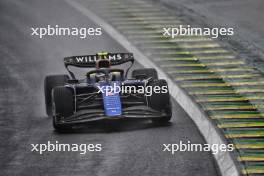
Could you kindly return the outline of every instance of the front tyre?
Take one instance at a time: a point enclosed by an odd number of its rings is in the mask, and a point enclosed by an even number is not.
[[[52,102],[53,106],[53,125],[55,129],[56,130],[62,132],[70,129],[72,128],[68,125],[64,124],[60,124],[59,121],[72,115],[73,115],[74,111],[74,97],[73,92],[71,88],[65,87],[61,86],[63,87],[55,87],[53,90],[52,96],[53,100]]]
[[[69,76],[67,75],[49,75],[51,76],[47,76],[44,81],[44,88],[45,98],[46,112],[48,116],[52,116],[52,99],[51,95],[52,93],[52,89],[57,86],[62,86],[66,84],[69,79]]]
[[[161,112],[163,112],[167,115],[157,119],[153,119],[153,122],[162,123],[166,123],[170,121],[172,116],[172,110],[171,105],[170,96],[168,88],[168,84],[167,84],[166,80],[160,79],[158,80],[154,80],[150,82],[149,82],[148,86],[151,86],[152,88],[152,95],[151,95],[147,97],[148,103],[148,105],[152,108]],[[158,91],[154,92],[156,91],[154,90],[160,90]]]

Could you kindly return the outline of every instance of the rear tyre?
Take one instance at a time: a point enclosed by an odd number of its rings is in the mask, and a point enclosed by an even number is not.
[[[72,129],[70,125],[63,124],[59,124],[59,122],[61,119],[62,118],[66,118],[74,114],[74,100],[73,93],[71,89],[66,87],[55,87],[53,90],[53,103],[53,125],[55,129],[56,130],[61,132]]]
[[[170,97],[168,87],[166,80],[159,79],[161,80],[154,80],[149,83],[148,86],[152,86],[152,95],[147,97],[148,99],[148,105],[152,108],[156,110],[165,112],[166,114],[167,115],[158,119],[153,119],[153,122],[158,123],[166,123],[170,121],[171,119],[172,114]],[[161,92],[155,91],[157,92],[153,91],[156,90],[159,89],[160,91]],[[158,87],[160,88],[157,88]]]
[[[52,93],[52,89],[57,86],[62,86],[66,84],[69,79],[69,76],[67,75],[49,75],[51,76],[47,76],[44,81],[44,86],[45,100],[46,108],[46,112],[48,116],[52,116],[52,104],[51,99],[52,99],[51,95]]]
[[[139,69],[133,70],[132,74],[132,78],[139,79],[144,76],[146,78],[144,79],[152,77],[154,79],[158,79],[158,75],[156,70],[153,68],[146,68],[142,69]]]

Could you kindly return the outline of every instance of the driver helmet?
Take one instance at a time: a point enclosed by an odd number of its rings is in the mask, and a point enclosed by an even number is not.
[[[110,68],[111,65],[109,60],[107,59],[100,59],[96,61],[96,67],[97,69],[104,68]]]
[[[99,58],[96,62],[96,67],[97,69],[104,68],[110,68],[111,64],[110,62],[106,57],[108,53],[98,53]]]

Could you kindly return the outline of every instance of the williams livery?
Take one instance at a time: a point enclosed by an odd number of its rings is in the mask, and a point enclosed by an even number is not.
[[[159,79],[156,70],[151,68],[137,69],[132,71],[131,78],[128,78],[128,73],[134,62],[134,58],[132,53],[100,53],[93,55],[66,57],[64,60],[65,67],[70,75],[51,75],[46,77],[44,83],[46,110],[48,115],[53,117],[53,124],[55,129],[59,131],[68,130],[74,125],[102,120],[127,119],[135,118],[140,119],[150,119],[154,122],[158,123],[167,122],[171,119],[171,103],[167,83],[165,80]],[[82,79],[77,79],[74,73],[70,70],[70,66],[75,67],[80,67],[89,69]],[[130,63],[127,69],[114,68],[111,66],[118,66],[126,63]]]

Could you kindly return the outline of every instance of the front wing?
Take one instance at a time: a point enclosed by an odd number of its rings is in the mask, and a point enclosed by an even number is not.
[[[61,117],[59,122],[57,123],[60,124],[72,124],[85,123],[102,120],[107,120],[126,119],[149,119],[160,118],[168,116],[165,112],[161,112],[150,108],[146,106],[136,106],[132,107],[124,108],[123,109],[122,115],[114,116],[106,116],[104,110],[100,109],[96,110],[97,109],[89,110],[82,110],[77,112],[73,115],[69,117],[65,118]]]

